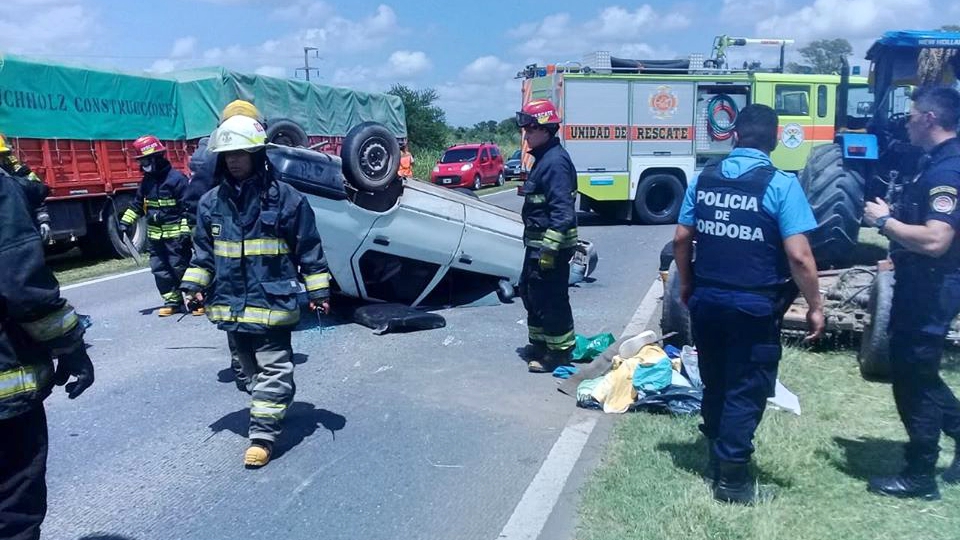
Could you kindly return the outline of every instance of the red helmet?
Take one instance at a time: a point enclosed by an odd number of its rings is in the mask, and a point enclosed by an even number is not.
[[[516,113],[516,121],[518,126],[522,128],[534,125],[556,125],[560,123],[561,119],[554,104],[550,101],[545,99],[531,101],[522,107],[521,111]]]
[[[166,149],[162,142],[155,136],[151,135],[140,136],[131,144],[136,152],[135,158],[138,159],[144,158],[151,155],[166,151]]]

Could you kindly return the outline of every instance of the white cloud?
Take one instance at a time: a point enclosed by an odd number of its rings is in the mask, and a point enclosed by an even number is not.
[[[157,74],[170,72],[176,70],[179,64],[175,61],[170,59],[161,59],[156,61],[145,71],[152,73],[157,73]]]
[[[0,3],[0,50],[23,54],[56,54],[65,51],[75,52],[89,49],[94,42],[93,37],[100,35],[99,18],[97,11],[79,1],[63,0],[6,0]]]
[[[342,86],[371,91],[381,91],[390,84],[395,82],[412,83],[415,78],[432,69],[432,62],[424,52],[399,50],[392,53],[386,61],[379,65],[373,64],[365,64],[339,68],[334,71],[330,80],[324,82],[337,86]]]
[[[386,71],[394,76],[410,77],[422,74],[432,68],[432,63],[424,52],[420,51],[408,51],[400,50],[391,54],[388,60]]]
[[[439,98],[436,104],[446,112],[448,123],[455,126],[464,126],[487,120],[499,121],[512,116],[519,107],[521,99],[520,81],[511,80],[492,81],[488,84],[473,84],[460,81],[452,81],[441,85],[436,88]]]
[[[173,58],[178,58],[189,57],[193,55],[196,47],[197,41],[196,37],[185,37],[177,39],[174,43],[170,56]]]
[[[468,83],[476,83],[481,84],[486,83],[492,80],[499,80],[507,78],[515,73],[517,69],[499,58],[495,56],[484,56],[476,59],[466,66],[460,73],[461,80]]]
[[[311,23],[334,16],[334,8],[325,2],[321,1],[316,1],[298,0],[282,7],[277,8],[272,11],[270,15],[271,19],[282,21],[306,22]]]
[[[259,75],[282,78],[286,77],[290,74],[290,70],[284,67],[276,66],[264,65],[266,66],[261,66],[255,69],[255,73]]]

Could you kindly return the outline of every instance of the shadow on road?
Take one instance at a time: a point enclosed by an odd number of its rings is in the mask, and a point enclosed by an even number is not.
[[[81,537],[77,540],[135,540],[131,537],[111,534],[101,534],[97,534],[89,535]]]
[[[304,402],[294,402],[289,408],[283,423],[283,430],[274,447],[272,459],[277,459],[315,433],[318,427],[322,427],[330,432],[333,440],[335,440],[336,432],[343,429],[347,422],[345,416],[323,409],[318,409],[312,404]],[[249,409],[245,408],[230,413],[219,419],[209,426],[214,433],[229,431],[244,437],[248,437],[249,417]]]

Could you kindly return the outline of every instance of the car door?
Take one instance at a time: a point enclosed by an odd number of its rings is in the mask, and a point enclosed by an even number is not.
[[[432,194],[430,185],[411,182],[406,184],[398,205],[382,215],[374,222],[362,244],[353,257],[353,269],[364,298],[415,305],[421,302],[444,276],[457,251],[463,233],[464,207],[462,203]]]
[[[490,171],[490,163],[491,161],[488,147],[481,147],[481,148],[478,154],[479,166],[481,177],[481,183],[485,184],[489,183],[491,174]]]

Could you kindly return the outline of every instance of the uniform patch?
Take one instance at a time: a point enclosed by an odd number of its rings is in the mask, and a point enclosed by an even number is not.
[[[930,206],[932,211],[940,213],[951,213],[955,210],[957,202],[956,196],[947,194],[943,194],[935,196],[931,199]]]
[[[216,237],[220,236],[221,230],[221,225],[219,224],[212,224],[211,227],[211,232],[212,236]]]
[[[958,193],[957,189],[951,186],[938,186],[930,190],[929,195],[933,197],[940,194],[948,194],[957,197]]]

